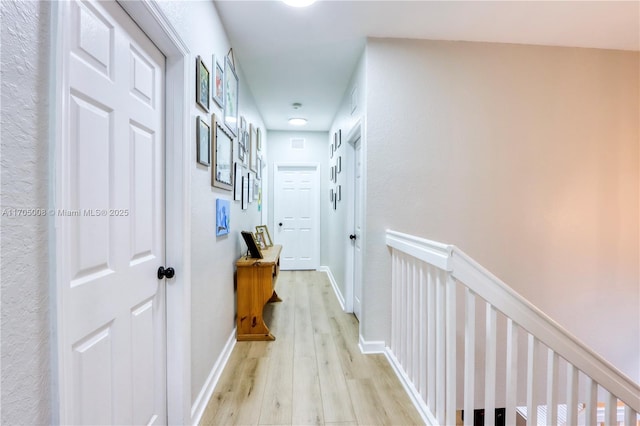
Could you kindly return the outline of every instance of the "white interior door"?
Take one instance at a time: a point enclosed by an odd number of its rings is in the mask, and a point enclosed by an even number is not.
[[[56,200],[57,216],[59,285],[58,316],[60,371],[60,421],[64,424],[166,424],[166,367],[165,282],[157,278],[157,269],[165,263],[164,63],[166,59],[116,2],[72,2],[64,6],[65,39],[63,52],[65,67],[63,129],[58,175],[61,191]]]
[[[354,167],[354,231],[355,239],[353,240],[354,254],[354,300],[353,307],[354,313],[359,320],[361,312],[362,278],[362,233],[363,211],[363,202],[362,155],[361,143],[359,139],[355,144]]]
[[[319,196],[319,174],[318,165],[275,165],[274,192],[274,200],[275,242],[283,246],[280,258],[282,270],[316,270],[319,266],[320,241],[319,234],[320,201]]]

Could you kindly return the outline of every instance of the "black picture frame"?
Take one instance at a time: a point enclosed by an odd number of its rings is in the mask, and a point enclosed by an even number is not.
[[[209,112],[210,98],[210,74],[209,70],[205,64],[200,56],[197,56],[196,61],[196,102],[205,112]]]
[[[248,248],[249,254],[251,258],[262,259],[263,257],[253,233],[246,231],[241,231],[242,236]]]
[[[210,126],[198,115],[196,124],[197,128],[197,162],[205,166],[210,166],[210,140],[211,136]]]

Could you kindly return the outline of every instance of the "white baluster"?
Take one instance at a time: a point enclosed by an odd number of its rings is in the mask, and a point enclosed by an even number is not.
[[[638,417],[636,412],[630,407],[626,405],[625,404],[624,414],[625,416],[624,421],[624,425],[627,426],[637,426],[638,422]]]
[[[392,329],[390,346],[393,353],[397,355],[397,339],[398,327],[397,314],[398,310],[397,307],[399,303],[397,298],[398,294],[398,269],[397,265],[398,261],[396,251],[394,248],[391,252],[392,256],[392,296],[391,300],[392,312]]]
[[[436,275],[436,298],[437,302],[436,307],[436,387],[438,391],[436,397],[436,418],[441,424],[445,424],[445,394],[443,391],[446,385],[445,380],[445,364],[446,360],[445,355],[445,320],[444,311],[445,301],[444,280],[439,269]]]
[[[473,416],[475,405],[475,314],[475,294],[469,288],[465,288],[465,300],[466,298],[465,311],[465,369],[464,373],[465,377],[464,388],[464,425],[473,425]]]
[[[456,420],[456,366],[457,355],[456,348],[456,282],[449,272],[446,276],[446,347],[446,395],[445,420],[446,424],[455,424]]]
[[[595,425],[597,422],[597,389],[598,385],[592,378],[587,376],[586,387],[586,396],[585,419],[585,425]]]
[[[436,298],[435,283],[436,279],[435,274],[435,268],[429,265],[428,274],[428,356],[427,360],[428,368],[428,405],[431,411],[435,412],[436,390]]]
[[[414,292],[412,297],[413,309],[413,313],[412,328],[413,332],[412,341],[413,365],[413,372],[412,379],[416,388],[419,389],[420,373],[420,338],[421,326],[420,321],[421,317],[420,306],[420,285],[419,264],[417,260],[414,264]]]
[[[398,359],[403,369],[406,369],[406,330],[407,326],[406,321],[407,289],[406,272],[406,257],[403,253],[401,265],[401,289],[400,322],[400,337]]]
[[[413,318],[413,304],[411,298],[414,283],[413,278],[413,266],[414,258],[408,258],[405,267],[406,280],[407,286],[405,290],[406,298],[407,298],[404,307],[405,322],[406,326],[404,329],[404,352],[405,354],[403,366],[409,378],[413,380],[411,365],[413,358],[413,353],[411,353],[411,337],[413,334],[413,325],[411,321]]]
[[[495,424],[495,400],[496,378],[496,342],[497,344],[496,331],[497,313],[493,306],[488,303],[486,305],[486,340],[485,344],[486,348],[485,367],[485,417],[484,421],[486,425],[491,425]]]
[[[537,340],[533,335],[529,334],[528,337],[528,354],[527,365],[528,363],[527,374],[527,425],[537,425],[537,404],[535,398],[535,394],[537,379],[536,363],[537,349],[538,344]]]
[[[557,426],[557,409],[558,411],[557,401],[556,380],[558,368],[559,356],[552,350],[548,348],[547,365],[547,425],[552,426]]]
[[[417,387],[424,402],[427,400],[427,333],[427,301],[426,274],[425,269],[427,265],[423,263],[420,269],[420,348],[419,355],[420,363],[420,379],[419,386]]]
[[[567,370],[567,425],[577,425],[578,395],[578,371],[576,367],[568,363]]]
[[[516,425],[517,384],[518,360],[518,325],[516,324],[509,318],[507,321],[507,343],[506,366],[506,402],[505,425]]]
[[[618,424],[617,419],[617,398],[613,394],[609,393],[607,399],[605,403],[605,424],[608,426],[613,426]]]

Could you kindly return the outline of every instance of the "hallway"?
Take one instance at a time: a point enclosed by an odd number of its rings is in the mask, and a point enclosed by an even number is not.
[[[265,308],[265,320],[276,337],[275,342],[237,342],[203,416],[201,425],[247,424],[274,425],[291,424],[295,425],[318,424],[363,425],[422,424],[422,420],[383,354],[362,355],[358,347],[358,321],[341,310],[325,273],[308,271],[283,271],[278,278],[276,289],[283,302],[269,305]]]

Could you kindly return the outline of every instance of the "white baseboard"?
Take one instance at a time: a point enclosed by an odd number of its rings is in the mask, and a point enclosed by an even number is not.
[[[321,266],[316,270],[327,273],[329,279],[342,310],[345,311],[345,300],[337,285],[335,278],[332,273],[330,268],[327,266]]]
[[[383,352],[406,391],[412,402],[425,423],[427,425],[439,425],[435,417],[429,409],[416,388],[406,374],[390,348],[385,347]]]
[[[385,341],[368,341],[364,340],[363,336],[359,334],[359,346],[361,353],[366,354],[377,354],[385,352]]]
[[[223,370],[226,365],[236,343],[236,330],[235,326],[221,353],[215,363],[191,409],[191,424],[195,425],[199,425],[206,407],[211,397]]]

